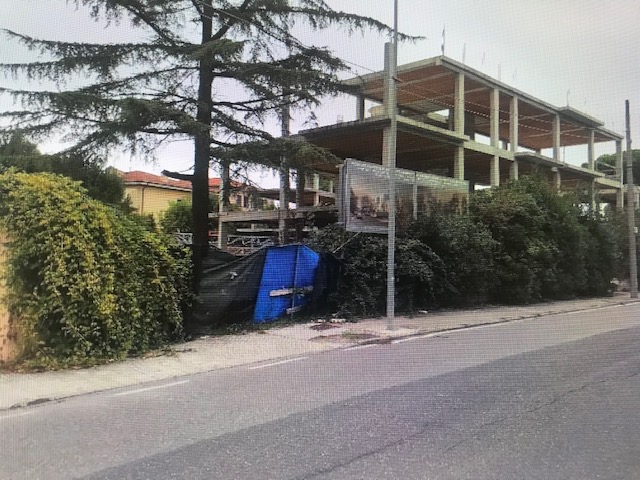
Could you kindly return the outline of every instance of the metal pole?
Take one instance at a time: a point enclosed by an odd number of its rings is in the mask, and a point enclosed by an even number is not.
[[[395,181],[397,128],[397,66],[398,32],[397,26],[398,20],[398,0],[394,0],[394,19],[393,44],[390,50],[390,58],[387,67],[387,72],[389,84],[389,93],[387,105],[387,113],[390,118],[389,147],[389,160],[388,169],[389,173],[388,252],[387,275],[387,330],[395,330],[395,245],[396,223]]]
[[[279,172],[280,180],[279,203],[279,244],[283,245],[287,243],[287,217],[288,209],[289,171],[286,158],[283,155],[280,160],[280,167]],[[282,109],[281,128],[281,136],[286,139],[290,134],[290,113],[288,103],[288,96],[284,97],[285,104]]]
[[[625,100],[626,114],[627,161],[626,171],[627,169],[627,191],[628,199],[627,203],[628,225],[629,253],[630,293],[631,298],[638,298],[638,286],[637,269],[636,246],[635,223],[635,192],[632,165],[633,160],[631,146],[630,121],[630,111],[629,100]]]

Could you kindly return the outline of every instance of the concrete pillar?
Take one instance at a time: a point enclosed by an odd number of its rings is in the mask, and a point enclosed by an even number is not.
[[[227,251],[229,231],[229,227],[228,223],[224,222],[219,218],[218,227],[218,248],[223,251]]]
[[[317,191],[320,190],[320,176],[317,174],[313,174],[313,189]]]
[[[491,160],[490,167],[490,183],[492,187],[500,186],[500,157],[495,154]]]
[[[296,208],[300,208],[305,206],[304,204],[305,182],[305,178],[306,176],[304,168],[299,167],[297,170],[296,193]]]
[[[553,183],[554,187],[558,190],[560,190],[561,186],[561,173],[558,167],[552,167],[551,172],[552,170],[553,176]]]
[[[634,203],[632,207],[633,211],[634,210],[638,209],[638,207],[640,200],[640,194],[638,191],[638,187],[634,184],[632,187],[632,192],[633,192],[632,196]],[[628,195],[629,187],[628,185],[625,185],[625,190],[627,191],[627,195]],[[627,200],[627,206],[629,201],[629,197],[627,197],[626,202]]]
[[[221,164],[221,182],[220,187],[218,229],[218,236],[217,245],[220,250],[226,251],[228,244],[229,224],[221,220],[229,211],[230,190],[229,192],[230,182],[230,166],[229,162],[222,161]]]
[[[590,170],[595,170],[595,133],[592,129],[589,131],[588,148],[588,164]]]
[[[512,97],[510,101],[510,108],[509,133],[510,135],[509,140],[510,146],[510,150],[515,153],[518,151],[519,133],[519,118],[518,113],[519,105],[517,97]]]
[[[560,150],[561,146],[561,138],[560,117],[557,113],[554,117],[553,122],[552,134],[553,136],[553,156],[554,160],[559,161],[561,160]]]
[[[356,112],[356,116],[357,120],[363,120],[365,117],[365,100],[364,96],[360,95],[357,96]]]
[[[519,165],[517,160],[513,160],[510,166],[510,179],[513,180],[518,180],[519,174]]]
[[[454,174],[453,176],[455,179],[464,180],[465,171],[464,156],[464,146],[456,146],[454,154]]]
[[[490,96],[490,132],[491,146],[498,148],[499,146],[499,134],[500,136],[499,127],[499,107],[500,109],[499,100],[499,89],[492,89]]]
[[[509,137],[510,149],[514,154],[518,152],[519,134],[519,115],[518,111],[519,107],[518,97],[512,97],[510,101]],[[517,180],[519,175],[519,167],[518,162],[515,157],[510,167],[510,178],[513,180]]]
[[[464,134],[465,128],[465,79],[464,74],[458,73],[455,80],[454,107],[454,131],[460,134]]]
[[[616,211],[621,212],[625,211],[624,210],[624,190],[621,188],[617,190],[616,199]]]
[[[499,148],[499,89],[492,89],[490,93],[490,142],[492,147]],[[500,185],[500,159],[499,155],[495,154],[492,159],[490,165],[490,183],[492,187]]]

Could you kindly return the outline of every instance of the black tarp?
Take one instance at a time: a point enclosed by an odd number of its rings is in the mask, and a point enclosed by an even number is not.
[[[198,292],[187,327],[192,333],[233,324],[252,321],[257,297],[262,278],[267,249],[262,249],[249,256],[238,257],[215,249],[204,259]],[[308,311],[327,311],[329,294],[336,291],[341,264],[333,255],[322,253],[314,277],[314,287]]]
[[[249,256],[239,257],[217,251],[211,252],[204,260],[197,296],[193,307],[191,323],[195,329],[206,327],[215,327],[248,321],[252,318],[256,298],[262,275],[263,267],[266,255],[266,250],[262,249]]]
[[[319,263],[315,273],[314,284],[314,288],[308,308],[308,311],[314,312],[325,313],[336,307],[330,300],[330,294],[336,292],[338,288],[338,283],[341,273],[342,263],[333,255],[329,253],[321,253]]]

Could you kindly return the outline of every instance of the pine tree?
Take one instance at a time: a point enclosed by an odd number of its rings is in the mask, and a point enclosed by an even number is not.
[[[57,91],[17,91],[0,87],[0,92],[10,93],[27,107],[23,110],[3,113],[12,120],[11,129],[20,131],[32,138],[44,137],[53,132],[70,132],[74,140],[73,151],[97,151],[123,145],[148,154],[168,138],[189,138],[194,142],[193,188],[194,250],[196,270],[208,247],[207,215],[208,199],[208,170],[213,159],[261,161],[256,157],[246,157],[257,151],[256,145],[269,154],[260,156],[266,165],[276,167],[276,159],[286,151],[292,159],[311,147],[274,140],[263,123],[287,106],[308,107],[317,105],[321,96],[337,93],[345,88],[338,80],[338,75],[348,69],[348,65],[326,48],[302,44],[296,36],[294,26],[315,30],[337,27],[348,34],[366,29],[388,34],[389,27],[371,18],[337,11],[320,0],[68,0],[77,7],[86,7],[95,21],[101,23],[130,24],[146,40],[135,43],[97,44],[49,41],[6,30],[8,36],[42,55],[43,61],[21,64],[5,64],[0,67],[17,78],[54,80],[64,87]],[[73,88],[65,81],[88,77],[86,85]]]
[[[88,194],[93,198],[128,211],[130,207],[124,196],[125,192],[124,183],[121,177],[111,169],[105,168],[106,164],[105,158],[95,156],[87,157],[79,153],[71,153],[56,155],[47,155],[40,152],[35,144],[28,141],[21,134],[16,134],[5,140],[0,139],[0,173],[11,168],[27,173],[35,173],[48,172],[66,176],[82,183]]]

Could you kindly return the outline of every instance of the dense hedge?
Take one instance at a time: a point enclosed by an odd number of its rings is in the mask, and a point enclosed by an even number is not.
[[[355,317],[380,314],[384,311],[386,303],[386,286],[387,244],[386,238],[378,235],[355,234],[348,232],[336,225],[331,225],[315,233],[309,241],[311,247],[319,251],[333,252],[344,262],[340,285],[337,293],[333,295],[331,307],[346,317]],[[416,239],[408,238],[399,238],[396,244],[396,277],[398,297],[398,308],[408,310],[426,308],[452,288],[446,280],[445,267],[442,261],[430,247]]]
[[[10,308],[17,312],[23,337],[24,357],[38,363],[89,363],[106,359],[115,359],[157,348],[181,333],[182,325],[181,303],[188,299],[190,267],[188,255],[170,244],[169,239],[150,231],[133,218],[88,197],[79,183],[54,174],[25,174],[10,171],[0,176],[0,225],[11,237],[7,272],[10,291]]]
[[[470,304],[486,301],[488,293],[495,281],[495,266],[496,256],[499,246],[492,236],[487,227],[467,214],[454,215],[435,211],[433,214],[419,218],[409,229],[408,235],[430,246],[443,262],[445,267],[447,281],[452,288],[444,291],[437,299],[438,303],[446,305],[465,303]]]
[[[498,303],[518,304],[588,295],[606,295],[612,291],[612,278],[622,273],[622,227],[617,216],[604,216],[581,206],[573,195],[554,191],[543,178],[528,176],[500,187],[471,194],[469,213],[457,215],[442,213],[435,205],[430,215],[419,219],[397,240],[396,263],[397,281],[396,290],[398,311],[407,311],[434,306],[451,306],[490,301]],[[339,293],[335,296],[336,308],[343,314],[357,316],[383,314],[386,301],[386,237],[378,235],[352,234],[334,226],[318,231],[310,241],[312,247],[326,251],[336,251],[345,266]]]
[[[579,204],[570,192],[559,194],[542,178],[535,176],[525,176],[521,180],[509,182],[501,187],[476,193],[470,204],[471,215],[479,222],[486,226],[499,246],[495,259],[495,281],[490,290],[490,299],[502,303],[527,303],[548,299],[570,298],[582,295],[603,295],[611,292],[611,281],[618,272],[620,252],[619,238],[614,235],[616,220],[601,215]]]

